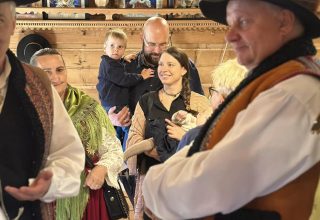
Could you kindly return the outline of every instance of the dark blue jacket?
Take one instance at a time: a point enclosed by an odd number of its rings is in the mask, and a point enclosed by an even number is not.
[[[120,60],[115,60],[105,55],[101,56],[101,63],[100,63],[98,79],[98,83],[96,87],[98,91],[100,100],[104,108],[108,111],[111,107],[115,106],[119,107],[116,109],[119,110],[124,106],[127,106],[129,103],[129,87],[137,85],[141,82],[143,82],[143,78],[140,74],[142,69],[141,70],[127,71],[126,67],[128,63],[122,59]]]
[[[141,55],[142,52],[139,52],[136,59],[126,65],[126,68],[128,72],[139,72],[139,73],[145,68],[150,68],[154,69],[154,77],[146,79],[147,80],[142,80],[137,84],[129,89],[130,94],[129,99],[129,108],[132,114],[133,112],[134,114],[135,107],[142,95],[146,93],[151,91],[155,91],[163,86],[162,85],[162,84],[158,77],[157,68],[157,66],[152,67],[144,62],[144,61]],[[200,80],[198,72],[193,62],[190,60],[189,64],[190,76],[190,86],[191,90],[200,94],[204,94],[203,91]]]

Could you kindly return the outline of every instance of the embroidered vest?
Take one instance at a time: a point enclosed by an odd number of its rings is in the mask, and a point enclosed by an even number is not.
[[[238,94],[234,99],[223,111],[213,123],[207,132],[206,136],[202,142],[201,150],[208,150],[213,148],[224,136],[231,128],[234,124],[237,113],[244,109],[261,93],[269,89],[275,85],[291,77],[301,74],[308,74],[316,76],[314,72],[319,72],[319,68],[316,68],[314,63],[306,58],[300,58],[299,61],[295,60],[287,62],[275,68],[264,74],[251,83]],[[279,213],[281,217],[281,220],[308,220],[312,209],[315,192],[319,178],[320,168],[320,162],[299,177],[280,189],[270,194],[254,200],[243,208],[264,211],[273,211]],[[233,218],[224,218],[220,215],[215,217],[208,217],[203,219],[211,219],[215,220],[222,219],[234,219],[232,220],[245,219],[247,220],[252,219],[258,220],[259,219],[248,216],[244,218],[231,214]],[[267,218],[259,218],[263,220]],[[211,131],[214,127],[214,132]]]
[[[24,207],[23,215],[18,219],[46,219],[47,213],[45,206],[40,204],[40,201],[28,202],[21,202],[16,200],[3,190],[6,185],[17,186],[28,185],[28,179],[36,177],[39,171],[44,167],[48,153],[51,140],[53,121],[53,109],[51,85],[45,73],[36,68],[23,64],[23,68],[18,71],[13,67],[11,75],[10,73],[7,93],[2,111],[0,115],[0,137],[1,141],[0,170],[0,176],[2,183],[2,190],[4,194],[4,200],[5,208],[11,218],[16,217],[20,207]]]

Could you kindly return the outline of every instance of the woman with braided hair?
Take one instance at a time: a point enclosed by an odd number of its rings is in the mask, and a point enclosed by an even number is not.
[[[135,219],[142,219],[143,204],[140,187],[144,177],[150,166],[163,162],[175,153],[179,141],[186,131],[176,124],[169,120],[176,111],[183,110],[191,113],[196,117],[206,112],[210,107],[209,100],[204,96],[190,90],[189,81],[188,56],[180,50],[174,47],[170,47],[160,57],[158,69],[158,75],[163,87],[158,90],[143,95],[136,107],[128,137],[127,146],[128,151],[137,146],[144,146],[141,153],[132,157],[128,161],[128,166],[131,173],[135,174],[137,169],[140,176],[136,185],[135,206]]]

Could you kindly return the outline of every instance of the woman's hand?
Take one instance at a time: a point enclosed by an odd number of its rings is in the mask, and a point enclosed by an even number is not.
[[[92,190],[96,190],[101,188],[105,180],[105,178],[107,174],[107,168],[103,166],[98,165],[94,167],[88,174],[85,181],[85,185],[89,187]]]
[[[168,125],[166,126],[168,135],[169,135],[169,137],[177,140],[180,141],[185,133],[186,133],[181,127],[175,124],[171,121],[169,119],[165,119],[165,121]]]

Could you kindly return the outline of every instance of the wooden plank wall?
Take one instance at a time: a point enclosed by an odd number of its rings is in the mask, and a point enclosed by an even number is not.
[[[52,47],[56,48],[62,53],[66,63],[68,71],[69,82],[73,85],[83,89],[92,96],[98,98],[95,87],[97,79],[100,58],[103,53],[103,47],[104,37],[107,30],[99,29],[82,30],[81,28],[72,29],[42,30],[27,30],[17,27],[14,36],[11,38],[10,47],[16,53],[16,46],[20,39],[28,34],[35,33],[42,35],[51,43]],[[173,30],[172,37],[172,44],[183,49],[195,63],[200,73],[201,80],[204,90],[207,95],[207,88],[211,82],[210,73],[221,61],[224,53],[223,61],[235,56],[229,47],[224,52],[225,44],[223,31],[214,33],[209,30]],[[126,53],[138,52],[141,46],[140,31],[127,31],[128,39],[128,44]],[[315,41],[318,51],[320,47],[320,39]]]

